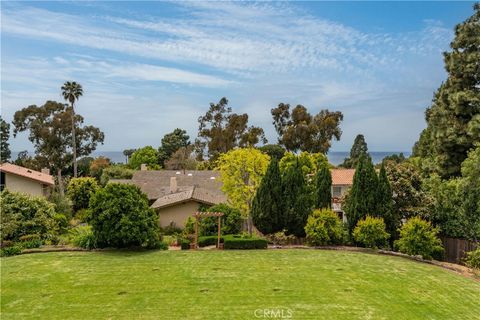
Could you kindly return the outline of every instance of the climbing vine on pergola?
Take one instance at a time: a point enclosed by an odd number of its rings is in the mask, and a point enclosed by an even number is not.
[[[192,215],[195,219],[195,237],[193,245],[193,248],[196,249],[198,248],[198,223],[200,219],[208,217],[218,217],[218,232],[217,245],[217,249],[220,248],[221,228],[221,217],[225,214],[221,212],[196,212]]]

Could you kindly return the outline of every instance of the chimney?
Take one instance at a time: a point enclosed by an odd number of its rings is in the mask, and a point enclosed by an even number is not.
[[[176,193],[178,191],[177,182],[177,181],[176,177],[171,177],[170,180],[170,192],[172,193]]]
[[[45,174],[50,175],[50,171],[49,168],[42,168],[41,171],[41,173]]]
[[[146,171],[147,169],[147,165],[145,164],[141,164],[140,170],[142,171]]]

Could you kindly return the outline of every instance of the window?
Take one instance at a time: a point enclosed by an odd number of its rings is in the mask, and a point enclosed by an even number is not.
[[[0,191],[3,191],[5,187],[5,174],[4,172],[0,172]]]
[[[342,188],[338,186],[333,186],[332,191],[332,196],[335,198],[340,198],[342,195]]]

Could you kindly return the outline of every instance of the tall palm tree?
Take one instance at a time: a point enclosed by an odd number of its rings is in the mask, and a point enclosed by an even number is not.
[[[82,85],[74,81],[72,82],[68,81],[67,80],[61,88],[64,99],[70,103],[72,110],[72,141],[73,159],[74,177],[78,177],[77,176],[76,143],[75,126],[75,117],[74,102],[78,101],[79,97],[83,95],[83,90]]]

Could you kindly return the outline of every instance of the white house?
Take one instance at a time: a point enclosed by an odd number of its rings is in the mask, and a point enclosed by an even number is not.
[[[19,166],[9,163],[0,164],[0,173],[1,177],[0,186],[0,190],[7,189],[13,192],[19,192],[35,196],[46,196],[50,195],[51,190],[54,185],[54,178],[49,174],[48,169],[43,169],[41,172]]]

